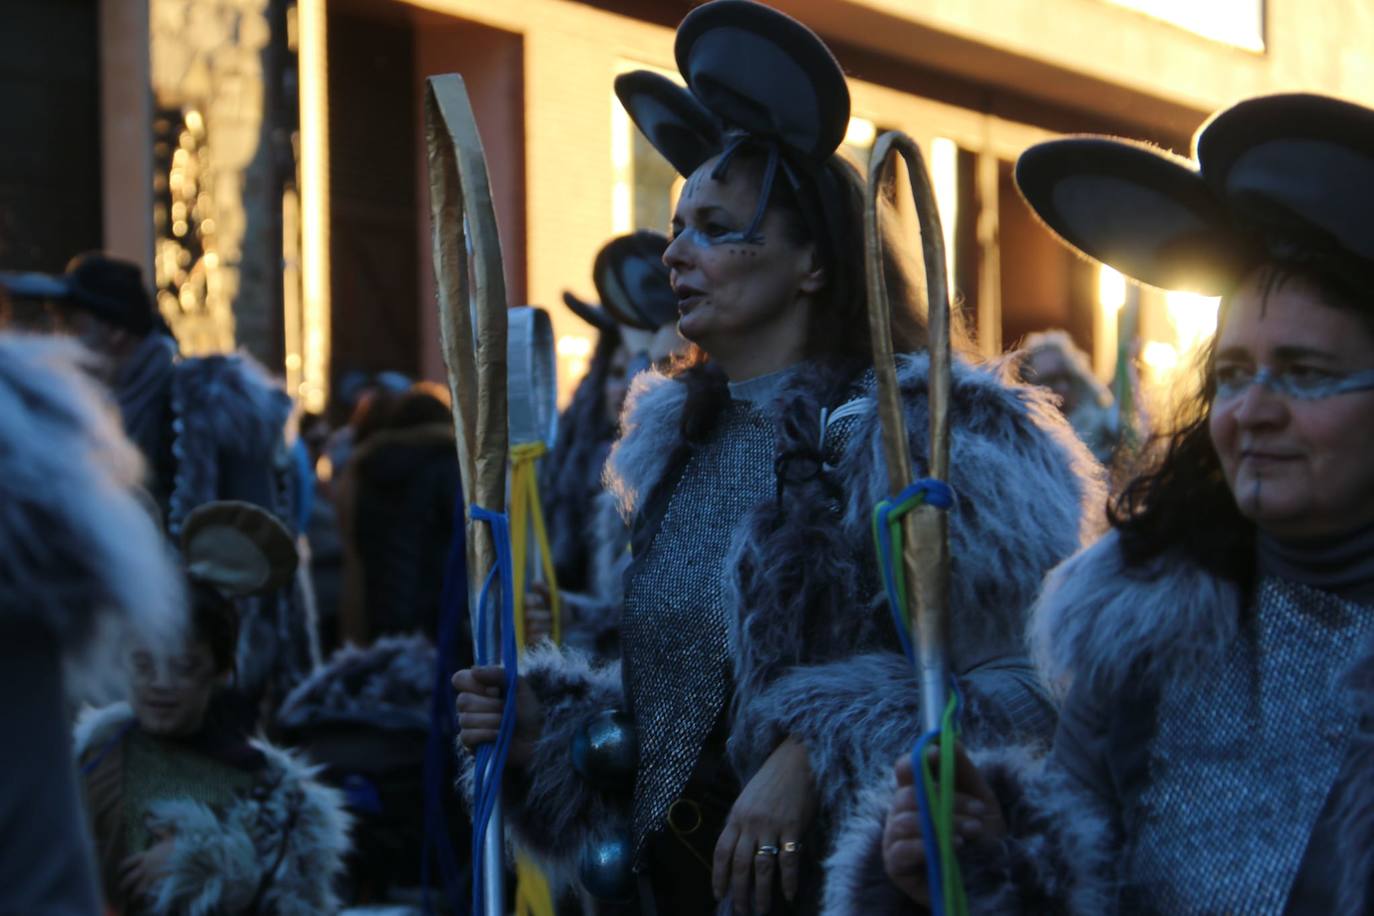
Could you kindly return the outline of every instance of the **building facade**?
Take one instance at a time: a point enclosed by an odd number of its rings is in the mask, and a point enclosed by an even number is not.
[[[468,83],[488,156],[512,302],[540,304],[553,314],[565,395],[585,363],[590,332],[560,304],[565,288],[591,298],[591,259],[608,236],[637,227],[665,229],[674,178],[637,134],[612,95],[612,79],[623,70],[647,67],[673,74],[672,29],[693,4],[680,0],[21,0],[7,51],[0,73],[33,106],[67,92],[60,133],[33,138],[64,151],[65,158],[16,157],[25,137],[3,145],[13,162],[0,177],[0,266],[56,269],[74,249],[102,246],[144,263],[185,348],[201,352],[242,343],[281,370],[309,409],[323,407],[332,381],[344,370],[393,368],[440,379],[424,166],[423,81],[428,74],[458,71]],[[772,0],[823,35],[850,76],[854,108],[849,143],[861,156],[878,130],[903,129],[924,146],[941,200],[955,285],[981,351],[995,355],[1032,330],[1065,327],[1090,354],[1103,378],[1113,373],[1123,303],[1141,340],[1148,380],[1164,385],[1211,330],[1216,306],[1192,297],[1135,290],[1063,251],[1034,220],[1013,189],[1010,166],[1029,143],[1065,133],[1106,132],[1144,139],[1184,154],[1206,114],[1243,97],[1273,91],[1314,90],[1374,105],[1374,6],[1363,0],[1324,0],[1320,7],[1292,0]],[[32,50],[43,41],[71,57],[59,74]],[[40,199],[64,193],[71,219],[56,225]],[[53,33],[57,6],[73,26]],[[96,46],[98,61],[78,63]]]

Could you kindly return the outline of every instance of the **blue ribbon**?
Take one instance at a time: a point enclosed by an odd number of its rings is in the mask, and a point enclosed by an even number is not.
[[[496,564],[485,580],[478,602],[478,617],[474,637],[476,664],[482,666],[491,664],[485,635],[488,631],[488,610],[491,588],[499,579],[500,597],[499,616],[500,654],[505,676],[505,700],[496,742],[478,747],[475,753],[472,868],[473,876],[473,914],[483,913],[485,896],[483,865],[485,839],[491,816],[500,795],[502,775],[515,729],[516,693],[518,678],[513,599],[514,587],[509,522],[507,515],[472,506],[470,512],[473,519],[484,522],[490,527],[496,554]]]
[[[943,481],[932,478],[924,478],[915,481],[893,497],[879,503],[875,510],[876,516],[875,524],[878,541],[879,566],[892,617],[903,652],[909,661],[915,664],[915,652],[904,611],[904,604],[897,592],[892,563],[901,559],[893,557],[891,531],[893,513],[899,518],[916,505],[923,504],[946,510],[953,506],[953,490]]]
[[[450,904],[455,912],[462,912],[465,896],[463,867],[459,862],[449,832],[448,809],[453,781],[452,750],[456,735],[455,698],[449,675],[458,666],[458,643],[463,631],[462,623],[468,612],[468,580],[466,567],[465,508],[460,490],[455,501],[452,532],[440,605],[435,678],[430,711],[431,725],[427,741],[424,765],[425,828],[421,874],[423,906],[426,913],[435,913],[430,886],[431,861],[436,859]]]

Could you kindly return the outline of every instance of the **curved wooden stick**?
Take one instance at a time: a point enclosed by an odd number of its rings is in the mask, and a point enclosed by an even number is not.
[[[442,346],[448,373],[464,498],[468,514],[466,533],[469,605],[473,636],[489,658],[500,658],[500,619],[494,614],[485,634],[476,627],[478,595],[489,570],[495,566],[496,546],[489,527],[471,518],[473,505],[498,513],[505,508],[507,455],[507,306],[500,244],[484,154],[468,95],[460,75],[450,74],[427,79],[426,122],[434,260]],[[483,858],[487,916],[504,914],[504,835],[498,803],[489,824]]]
[[[950,343],[950,309],[943,230],[923,156],[913,140],[901,132],[884,132],[872,150],[865,199],[865,251],[869,319],[889,487],[894,496],[913,483],[912,464],[894,360],[889,297],[884,275],[882,234],[878,214],[878,192],[890,174],[895,156],[905,159],[919,221],[929,314],[929,353],[928,394],[930,422],[927,476],[944,481],[948,478],[949,455]],[[938,730],[946,703],[950,676],[948,592],[949,558],[947,511],[923,504],[903,518],[905,546],[903,560],[910,595],[917,600],[907,610],[916,647],[924,730]]]

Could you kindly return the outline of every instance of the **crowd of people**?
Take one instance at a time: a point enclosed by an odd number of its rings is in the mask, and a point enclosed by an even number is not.
[[[1119,410],[1067,333],[1036,334],[1006,358],[982,360],[956,320],[949,398],[949,667],[959,700],[958,728],[930,750],[955,760],[936,780],[919,754],[921,687],[874,548],[873,508],[890,496],[869,319],[870,274],[888,290],[899,398],[918,479],[926,475],[933,384],[928,308],[889,185],[878,187],[881,240],[864,226],[865,175],[840,149],[851,114],[845,76],[823,43],[799,22],[749,0],[712,0],[682,21],[675,52],[686,88],[649,72],[622,74],[614,89],[637,127],[684,179],[668,236],[644,230],[607,241],[591,269],[599,303],[564,298],[598,339],[539,471],[555,583],[528,587],[517,689],[508,696],[503,666],[475,664],[461,571],[465,511],[448,389],[391,371],[343,376],[329,417],[299,416],[279,383],[247,355],[181,356],[136,266],[98,254],[79,255],[62,275],[0,274],[0,670],[11,695],[0,722],[15,740],[0,791],[0,913],[199,914],[466,911],[473,757],[516,711],[501,795],[511,848],[540,871],[557,914],[943,914],[961,896],[972,913],[1365,913],[1374,906],[1374,238],[1374,110],[1308,94],[1256,98],[1218,113],[1198,135],[1195,162],[1120,139],[1077,137],[1032,146],[1017,163],[1016,183],[1032,209],[1064,243],[1142,283],[1221,296],[1217,335],[1200,353],[1193,392],[1149,434],[1137,405]],[[952,794],[951,843],[937,845],[927,795]]]

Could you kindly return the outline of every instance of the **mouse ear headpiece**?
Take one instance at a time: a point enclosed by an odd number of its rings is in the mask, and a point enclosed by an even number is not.
[[[616,331],[616,321],[603,307],[580,298],[570,291],[564,291],[562,298],[566,306],[577,316],[600,333],[607,333]]]
[[[183,524],[181,541],[188,577],[193,581],[208,584],[228,597],[244,597],[276,590],[289,582],[296,569],[298,557],[293,539],[283,524],[271,514],[249,502],[219,501],[201,505],[190,513]]]
[[[1278,94],[1246,100],[1216,114],[1197,135],[1196,153],[1203,177],[1237,225],[1260,237],[1269,258],[1313,263],[1339,275],[1357,289],[1368,290],[1374,277],[1374,120],[1374,110],[1342,100],[1310,94]]]
[[[712,177],[723,178],[733,155],[748,143],[763,146],[768,156],[757,211],[740,238],[754,241],[779,171],[787,176],[798,194],[805,217],[817,239],[826,239],[837,208],[835,183],[827,177],[824,165],[846,136],[851,102],[842,69],[819,37],[799,21],[753,0],[714,0],[691,11],[678,27],[674,56],[690,91],[685,91],[660,76],[642,70],[617,79],[616,92],[650,143],[685,177],[712,157],[720,156]]]
[[[613,89],[635,125],[651,144],[680,174],[687,176],[721,150],[721,129],[712,116],[691,93],[659,74],[648,71],[635,71],[617,76]]]
[[[678,319],[677,299],[672,289],[669,270],[662,261],[669,240],[658,232],[640,231],[611,239],[599,252],[594,263],[593,278],[604,308],[622,325],[652,332]]]
[[[1106,138],[1080,137],[1049,141],[1029,148],[1017,161],[1015,175],[1018,188],[1037,215],[1069,246],[1142,282],[1168,289],[1185,289],[1216,296],[1233,285],[1246,260],[1245,247],[1232,228],[1227,215],[1196,168],[1186,160],[1140,144]]]
[[[847,131],[851,102],[843,72],[832,54],[816,34],[797,20],[753,0],[716,0],[696,8],[684,18],[677,31],[675,46],[676,61],[693,95],[729,130],[779,144],[795,157],[820,165],[837,150]]]
[[[1107,138],[1073,138],[1038,144],[1025,152],[1016,165],[1016,183],[1032,208],[1066,243],[1140,281],[1155,286],[1219,295],[1232,291],[1252,265],[1264,260],[1313,265],[1359,288],[1368,288],[1374,275],[1374,227],[1367,215],[1374,210],[1374,110],[1310,93],[1251,98],[1216,114],[1200,131],[1195,144],[1197,164],[1138,144]]]

